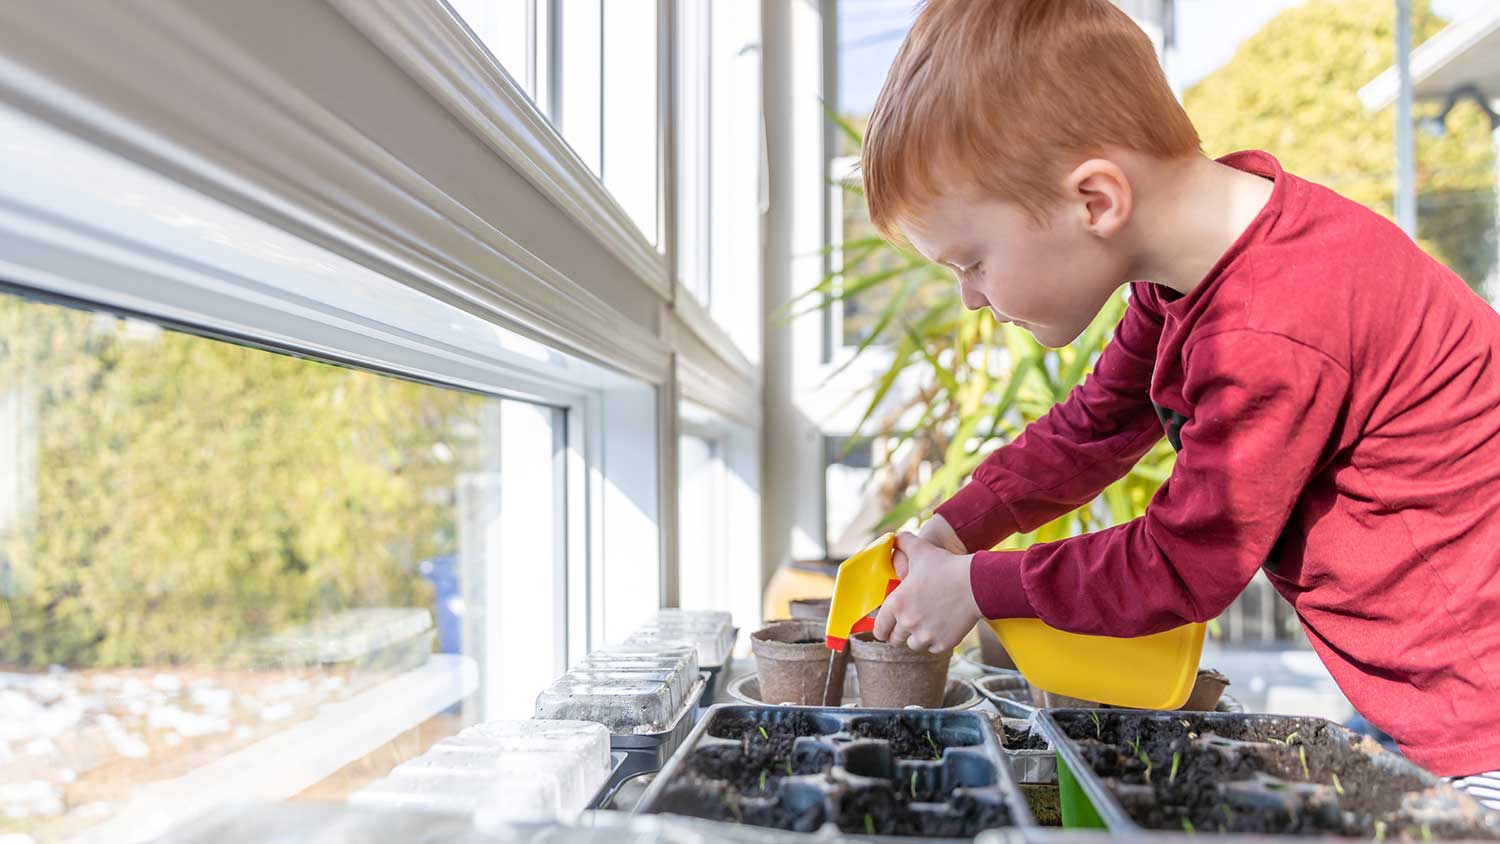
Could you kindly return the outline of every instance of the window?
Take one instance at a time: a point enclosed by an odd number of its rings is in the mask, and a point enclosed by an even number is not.
[[[124,805],[143,782],[194,778],[204,758],[233,756],[250,770],[259,755],[297,735],[299,765],[286,772],[286,797],[316,784],[325,796],[340,788],[325,778],[417,725],[428,738],[454,732],[467,721],[529,715],[534,695],[564,663],[560,593],[549,558],[553,550],[563,410],[350,369],[163,328],[155,323],[5,294],[0,301],[4,422],[0,427],[7,488],[17,494],[0,523],[1,667],[6,673],[8,742],[24,751],[34,786],[0,809],[27,818],[23,830],[42,840]],[[341,737],[331,722],[344,703],[365,713],[361,732]],[[352,787],[362,771],[343,774]]]
[[[887,73],[915,15],[918,5],[910,0],[839,0],[837,7],[837,53],[825,58],[835,66],[836,111],[843,124],[861,135]],[[830,204],[830,271],[846,270],[840,282],[855,285],[861,279],[891,272],[901,264],[901,257],[892,249],[843,250],[843,244],[863,242],[878,236],[868,218],[861,193],[850,188],[860,186],[855,169],[860,146],[837,129],[829,148]],[[836,363],[865,341],[897,285],[886,284],[835,302],[825,312],[825,363]]]
[[[657,0],[565,0],[451,0],[451,8],[547,116],[579,157],[601,180],[648,241],[659,244],[660,125]]]
[[[759,2],[727,4],[683,3],[678,5],[677,60],[678,268],[680,284],[716,318],[749,357],[758,357],[760,337],[752,331],[756,322],[740,318],[744,313],[758,311],[760,263],[759,216],[763,200]]]
[[[678,470],[679,603],[683,608],[729,610],[741,631],[747,634],[761,618],[759,480],[754,438],[749,430],[730,423],[691,402],[681,404]]]
[[[227,800],[337,800],[472,720],[529,716],[536,693],[586,650],[618,637],[655,608],[659,589],[655,388],[586,363],[390,279],[8,110],[0,109],[0,240],[7,256],[0,289],[0,693],[6,777],[0,790],[0,829],[48,842],[86,831],[102,840],[143,840]]]

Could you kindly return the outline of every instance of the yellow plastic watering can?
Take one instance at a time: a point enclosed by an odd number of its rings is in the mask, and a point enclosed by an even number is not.
[[[1051,628],[1036,619],[1003,619],[988,622],[1029,683],[1047,692],[1127,708],[1169,710],[1183,706],[1194,686],[1206,630],[1205,624],[1197,623],[1142,637],[1118,638],[1069,633]],[[870,615],[900,583],[892,563],[896,536],[888,533],[843,563],[838,569],[825,634],[827,647],[841,652],[851,634],[874,630]]]

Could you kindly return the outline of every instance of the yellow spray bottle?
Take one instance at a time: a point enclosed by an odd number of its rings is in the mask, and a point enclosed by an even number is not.
[[[1190,624],[1152,635],[1132,638],[1117,638],[1069,633],[1052,628],[1035,619],[1003,619],[988,622],[1030,684],[1051,693],[1123,707],[1170,710],[1185,703],[1194,686],[1206,630],[1204,624]],[[892,560],[895,544],[895,536],[888,533],[843,563],[837,571],[824,642],[836,654],[843,650],[851,634],[874,630],[870,615],[899,584]]]

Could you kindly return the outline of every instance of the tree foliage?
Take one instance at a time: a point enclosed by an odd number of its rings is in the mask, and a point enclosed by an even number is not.
[[[1281,14],[1244,42],[1227,64],[1184,93],[1184,103],[1210,155],[1251,148],[1271,151],[1290,172],[1320,183],[1387,215],[1393,213],[1395,129],[1392,107],[1373,114],[1364,109],[1357,91],[1394,61],[1394,4],[1386,0],[1310,0]],[[1487,276],[1495,260],[1494,159],[1488,120],[1474,104],[1462,103],[1448,116],[1446,134],[1439,139],[1418,131],[1416,181],[1419,197],[1419,232],[1421,244],[1477,288]],[[1413,41],[1418,45],[1447,25],[1431,11],[1428,0],[1415,0],[1413,4]],[[1436,116],[1442,104],[1421,103],[1417,118]]]
[[[430,604],[430,592],[413,567],[424,556],[453,549],[453,479],[472,459],[484,398],[5,295],[0,306],[0,393],[13,392],[35,421],[16,446],[34,453],[33,503],[1,545],[0,663],[24,667],[140,665],[224,659],[247,640],[330,611],[356,606]]]

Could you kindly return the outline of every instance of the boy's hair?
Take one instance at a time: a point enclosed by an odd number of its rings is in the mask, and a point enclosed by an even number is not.
[[[1085,158],[1112,146],[1168,159],[1200,150],[1197,133],[1168,85],[1150,40],[1126,14],[1106,0],[927,0],[896,57],[874,107],[865,136],[861,165],[871,220],[886,238],[899,239],[898,222],[917,212],[943,188],[965,185],[1018,204],[1038,221],[1059,193],[1062,177]]]

